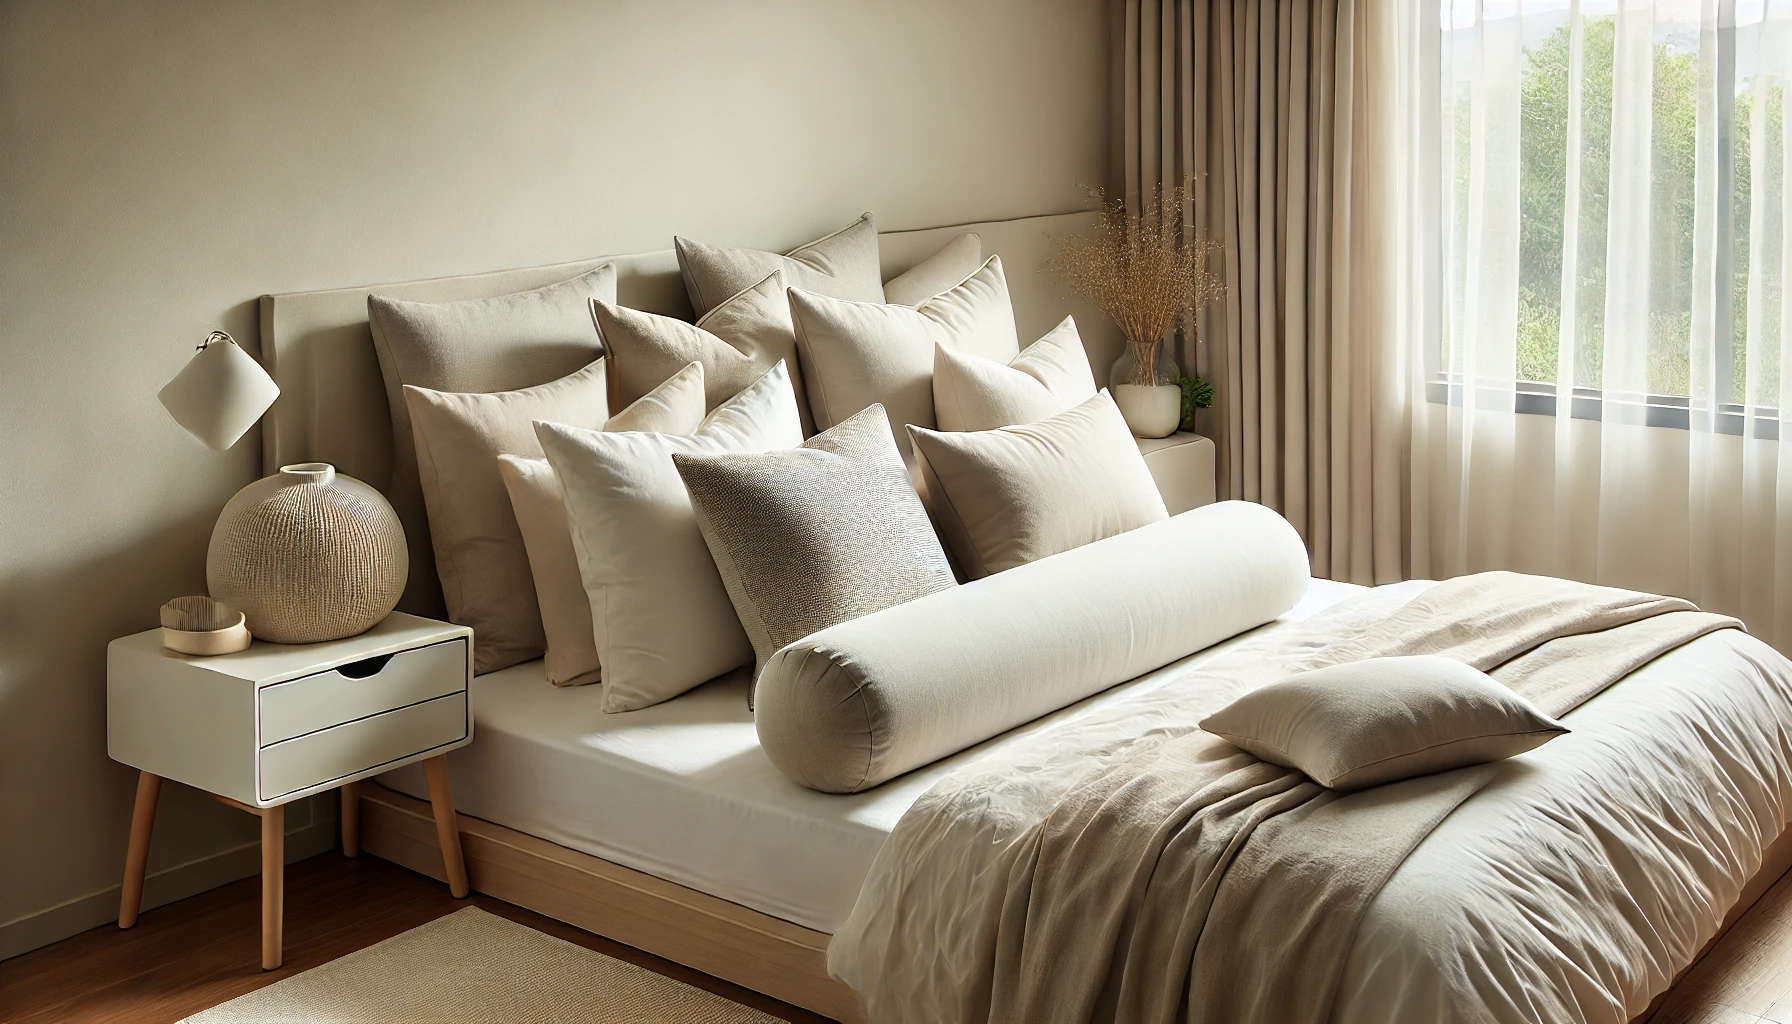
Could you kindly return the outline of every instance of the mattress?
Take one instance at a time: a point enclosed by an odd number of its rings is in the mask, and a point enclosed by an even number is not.
[[[473,743],[448,755],[458,811],[638,870],[806,927],[832,933],[846,920],[877,851],[908,807],[940,777],[1003,744],[1164,682],[1161,675],[1126,683],[966,751],[856,795],[829,795],[802,788],[781,775],[760,750],[746,701],[746,671],[723,677],[666,703],[628,713],[604,714],[598,687],[557,688],[546,682],[540,660],[477,677],[470,691],[476,730]],[[1302,601],[1281,619],[1247,635],[1301,620],[1365,588],[1315,579]],[[414,764],[379,777],[383,784],[419,799],[428,799],[422,768]],[[1198,662],[1229,649],[1237,637],[1194,656]]]

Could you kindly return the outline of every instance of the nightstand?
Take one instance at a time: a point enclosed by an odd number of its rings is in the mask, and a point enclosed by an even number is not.
[[[467,692],[472,673],[472,632],[469,628],[396,612],[368,632],[342,640],[306,645],[255,643],[241,652],[211,657],[186,656],[163,648],[160,629],[118,639],[109,644],[107,690],[109,755],[140,770],[120,903],[119,927],[130,928],[137,919],[157,800],[164,778],[200,789],[221,802],[261,817],[263,967],[270,970],[281,965],[285,804],[332,788],[341,790],[343,852],[358,855],[359,780],[422,759],[451,892],[457,899],[469,893],[444,754],[472,740]]]
[[[1214,502],[1216,497],[1215,450],[1213,442],[1206,437],[1189,432],[1179,432],[1164,438],[1134,438],[1172,516]]]

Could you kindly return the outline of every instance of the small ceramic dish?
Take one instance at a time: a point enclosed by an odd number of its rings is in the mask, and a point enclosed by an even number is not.
[[[244,614],[205,595],[176,598],[161,607],[161,621],[164,647],[175,652],[195,656],[213,656],[243,651],[251,645],[252,637],[246,627]]]

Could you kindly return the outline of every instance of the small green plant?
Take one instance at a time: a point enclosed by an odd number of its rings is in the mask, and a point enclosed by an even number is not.
[[[1179,429],[1185,431],[1194,431],[1196,410],[1210,408],[1213,402],[1214,389],[1211,383],[1197,375],[1193,377],[1183,376],[1178,381],[1181,391],[1181,418]]]

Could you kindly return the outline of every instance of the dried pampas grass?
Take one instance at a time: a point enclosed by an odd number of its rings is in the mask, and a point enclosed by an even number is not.
[[[1049,265],[1075,294],[1089,301],[1118,324],[1136,362],[1132,384],[1176,383],[1156,380],[1157,349],[1169,332],[1224,295],[1223,277],[1208,268],[1209,258],[1223,249],[1221,243],[1196,232],[1189,218],[1193,197],[1191,184],[1167,185],[1140,195],[1134,210],[1097,187],[1088,190],[1097,203],[1098,223],[1096,234],[1055,238],[1057,250]]]

